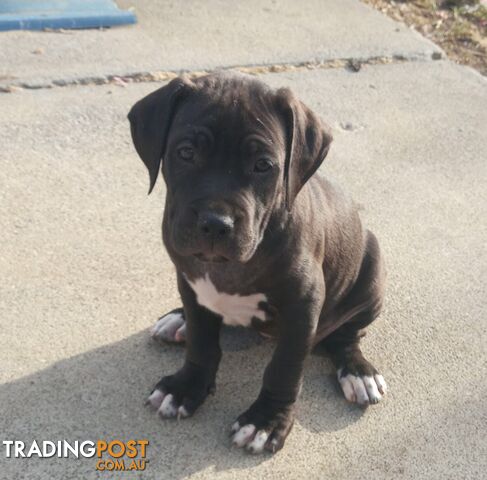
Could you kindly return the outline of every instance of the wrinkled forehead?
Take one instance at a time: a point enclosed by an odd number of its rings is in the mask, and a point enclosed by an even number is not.
[[[177,131],[179,135],[197,130],[202,127],[211,132],[216,142],[223,140],[238,142],[243,138],[252,135],[258,135],[270,143],[284,144],[284,132],[283,123],[272,96],[251,95],[251,92],[229,91],[223,95],[213,94],[206,92],[193,92],[179,104],[173,120],[173,126],[172,131]]]

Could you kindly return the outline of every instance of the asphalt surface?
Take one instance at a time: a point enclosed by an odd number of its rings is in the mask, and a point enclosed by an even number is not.
[[[295,426],[283,450],[276,455],[251,456],[230,447],[228,432],[233,421],[256,397],[265,363],[274,345],[248,330],[225,328],[223,343],[224,354],[216,392],[191,420],[163,422],[144,406],[145,398],[161,375],[176,370],[185,356],[182,347],[154,344],[147,330],[160,314],[179,305],[174,270],[159,240],[165,188],[160,180],[152,196],[147,197],[148,177],[130,142],[126,112],[137,99],[161,85],[156,83],[52,88],[0,94],[0,225],[0,440],[48,440],[149,439],[148,466],[143,473],[96,472],[94,459],[7,459],[0,443],[0,479],[138,478],[173,479],[307,478],[312,479],[481,479],[487,470],[486,412],[486,275],[487,85],[485,79],[470,69],[423,57],[386,65],[364,65],[358,73],[340,68],[261,75],[272,86],[289,86],[332,126],[335,140],[323,170],[363,205],[362,219],[379,237],[389,270],[386,309],[364,339],[364,351],[388,381],[389,393],[383,402],[366,410],[347,404],[338,388],[331,364],[319,351],[310,357]],[[335,8],[342,33],[340,58],[362,39],[377,38],[377,48],[389,49],[396,25],[356,2],[347,1],[347,12],[339,11],[335,1],[318,6],[309,28],[326,25],[328,12]],[[278,63],[281,52],[267,50],[265,58],[230,41],[218,61],[241,65],[245,56],[258,62]],[[405,37],[393,48],[408,55],[411,43],[427,52],[432,45],[400,27]],[[33,78],[39,71],[19,54],[20,63],[7,66],[19,78]],[[142,48],[154,21],[142,16],[132,48]],[[347,21],[364,20],[356,41],[347,34]],[[58,58],[56,76],[71,75],[73,65]],[[269,29],[278,28],[290,4],[277,13]],[[139,5],[154,17],[159,10],[146,0]],[[181,60],[187,58],[185,31],[181,35]],[[76,32],[69,37],[83,42],[88,32]],[[0,35],[0,53],[12,38]],[[161,11],[181,8],[162,1]],[[322,44],[338,33],[323,32]],[[211,1],[208,10],[221,8],[220,3]],[[229,27],[222,35],[239,36]],[[214,60],[208,47],[207,66]],[[172,30],[169,42],[177,43]]]

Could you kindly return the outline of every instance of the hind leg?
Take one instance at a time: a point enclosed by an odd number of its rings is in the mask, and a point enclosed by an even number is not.
[[[151,335],[155,340],[160,341],[174,343],[183,343],[186,339],[186,323],[183,308],[177,308],[160,317],[151,329]]]
[[[360,340],[365,335],[364,329],[377,318],[381,310],[383,297],[384,271],[376,238],[369,232],[367,242],[367,247],[358,278],[353,288],[344,301],[340,308],[342,315],[347,315],[347,311],[353,313],[349,320],[328,336],[323,341],[337,369],[337,377],[346,399],[351,402],[366,405],[378,403],[386,391],[387,387],[383,377],[377,370],[363,355],[360,346]]]

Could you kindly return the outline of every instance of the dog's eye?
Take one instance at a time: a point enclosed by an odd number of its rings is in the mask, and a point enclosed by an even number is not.
[[[259,158],[256,162],[254,166],[254,171],[260,173],[266,172],[272,168],[272,163],[266,158]]]
[[[194,152],[193,148],[189,147],[180,147],[177,152],[179,157],[183,160],[188,162],[192,161],[194,156]]]

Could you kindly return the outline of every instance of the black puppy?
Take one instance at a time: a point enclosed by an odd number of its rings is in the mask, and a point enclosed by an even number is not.
[[[363,405],[379,402],[386,389],[384,379],[362,355],[359,345],[362,330],[379,315],[383,297],[384,271],[377,241],[371,232],[363,229],[355,204],[316,172],[328,152],[332,138],[328,127],[287,89],[273,90],[258,80],[241,75],[219,73],[195,79],[178,78],[136,103],[129,113],[133,141],[136,149],[149,171],[151,192],[161,168],[167,187],[163,224],[163,241],[177,270],[178,285],[184,308],[175,310],[159,319],[152,332],[156,337],[174,341],[186,341],[186,358],[183,367],[173,375],[162,377],[147,401],[164,417],[188,417],[215,388],[215,379],[221,356],[219,333],[222,324],[252,326],[277,339],[275,351],[264,373],[263,384],[258,398],[237,420],[232,428],[234,444],[256,453],[266,449],[274,452],[281,448],[293,424],[295,403],[300,391],[305,360],[312,347],[321,341],[327,347],[337,367],[338,379],[347,400]]]

